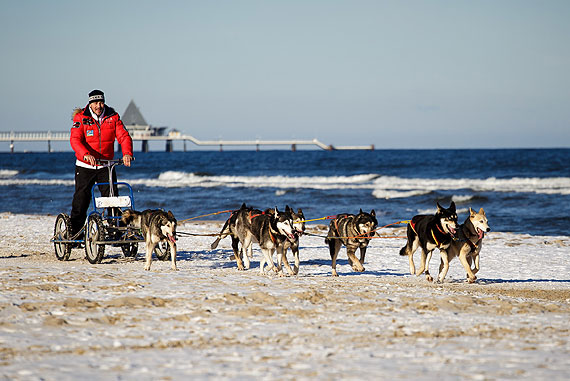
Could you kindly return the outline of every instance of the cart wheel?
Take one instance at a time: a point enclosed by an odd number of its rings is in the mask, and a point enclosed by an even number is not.
[[[86,257],[88,261],[92,264],[100,263],[104,255],[106,245],[95,243],[104,239],[104,228],[103,223],[100,216],[96,215],[91,215],[88,219],[87,226],[87,230],[85,236],[85,247]]]
[[[57,216],[54,229],[54,246],[56,258],[61,261],[68,261],[71,251],[72,245],[71,243],[60,243],[56,240],[67,240],[71,235],[71,225],[69,216],[64,213],[62,213]]]
[[[121,248],[125,257],[134,257],[137,255],[138,249],[138,244],[139,243],[135,242],[133,243],[123,244],[122,243]]]
[[[166,242],[159,242],[155,247],[154,251],[157,258],[162,261],[170,260],[170,245]]]

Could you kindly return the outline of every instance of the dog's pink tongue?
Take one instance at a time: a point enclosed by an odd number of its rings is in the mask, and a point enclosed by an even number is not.
[[[173,235],[168,235],[168,239],[173,243],[175,243],[175,239]]]
[[[480,229],[478,229],[478,237],[479,239],[483,239],[484,235],[484,231]]]

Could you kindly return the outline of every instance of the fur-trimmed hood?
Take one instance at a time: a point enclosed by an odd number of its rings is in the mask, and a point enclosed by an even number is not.
[[[72,121],[74,118],[77,114],[82,112],[84,110],[81,108],[77,107],[73,109],[72,116]]]

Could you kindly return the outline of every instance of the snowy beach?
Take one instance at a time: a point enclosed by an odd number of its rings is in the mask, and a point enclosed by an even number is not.
[[[441,379],[491,379],[567,379],[570,369],[569,323],[570,319],[570,236],[536,236],[499,232],[488,233],[481,254],[481,267],[476,284],[467,284],[460,262],[455,259],[443,284],[428,283],[425,278],[408,275],[408,258],[397,255],[406,239],[390,238],[372,240],[367,254],[364,273],[354,273],[347,262],[345,247],[339,255],[338,278],[332,278],[328,248],[321,237],[302,236],[300,275],[283,277],[276,274],[259,275],[260,250],[255,246],[251,270],[237,271],[228,237],[214,250],[209,250],[213,237],[179,236],[178,272],[170,270],[170,262],[153,261],[151,272],[143,271],[144,244],[140,244],[136,260],[123,258],[119,248],[107,247],[104,261],[98,265],[88,264],[83,249],[74,249],[68,262],[57,261],[50,241],[56,216],[46,216],[0,213],[0,377],[7,380],[138,379],[320,379]],[[223,222],[188,222],[177,227],[180,232],[206,234],[218,232]],[[307,232],[325,236],[326,224],[307,225]],[[403,235],[403,227],[380,230],[381,235]],[[440,255],[436,252],[431,262],[430,272],[436,275]]]

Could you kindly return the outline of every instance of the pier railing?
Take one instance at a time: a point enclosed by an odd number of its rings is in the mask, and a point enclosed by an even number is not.
[[[142,141],[142,151],[148,151],[148,141],[166,141],[166,151],[172,151],[172,141],[183,141],[186,149],[186,141],[189,141],[198,146],[215,146],[222,150],[224,146],[254,146],[257,150],[261,146],[267,145],[272,146],[290,146],[293,151],[298,146],[315,146],[324,150],[374,150],[374,145],[364,146],[338,146],[328,145],[316,139],[308,140],[262,140],[258,139],[254,140],[200,140],[190,135],[175,133],[157,136],[137,136],[137,134],[131,134],[133,141]],[[48,150],[51,151],[50,141],[69,141],[70,137],[70,133],[66,131],[28,132],[19,132],[12,131],[8,132],[0,132],[0,142],[10,142],[11,151],[13,152],[15,142],[33,141],[38,142],[44,141],[48,143]]]

